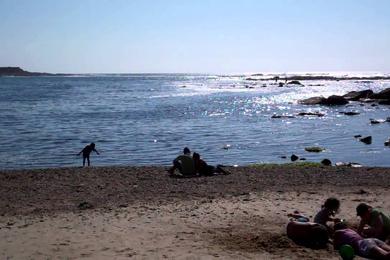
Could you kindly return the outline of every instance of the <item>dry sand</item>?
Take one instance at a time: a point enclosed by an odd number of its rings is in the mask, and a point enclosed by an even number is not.
[[[340,216],[356,225],[355,206],[361,202],[367,202],[388,212],[390,207],[390,168],[358,168],[282,166],[265,166],[256,168],[250,167],[230,168],[231,175],[180,179],[168,178],[164,167],[125,167],[73,168],[0,172],[0,259],[126,259],[130,257],[137,259],[255,259],[339,259],[333,249],[314,250],[295,245],[285,236],[285,226],[288,221],[287,213],[298,209],[310,216],[316,212],[327,197],[336,195],[342,202]],[[78,209],[83,202],[85,207],[90,209]]]

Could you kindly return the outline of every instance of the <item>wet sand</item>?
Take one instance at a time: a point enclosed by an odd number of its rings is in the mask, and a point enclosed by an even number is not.
[[[336,195],[342,202],[340,216],[355,225],[358,221],[355,212],[356,205],[362,201],[390,212],[390,169],[382,168],[310,167],[294,166],[270,166],[229,168],[231,175],[180,179],[168,177],[164,167],[124,167],[74,168],[10,171],[0,172],[0,250],[2,259],[80,259],[126,259],[130,257],[137,259],[243,259],[247,258],[268,259],[339,259],[331,247],[321,250],[308,249],[294,244],[285,236],[285,226],[288,221],[286,214],[298,209],[312,217],[327,197]]]

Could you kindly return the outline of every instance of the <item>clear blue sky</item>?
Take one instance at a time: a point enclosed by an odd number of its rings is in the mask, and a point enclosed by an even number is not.
[[[390,72],[390,1],[386,0],[212,0],[68,0],[64,1],[44,0],[0,0],[0,66],[19,66],[31,71],[63,72],[68,73],[137,72],[190,72],[233,73],[271,71],[285,72],[308,71],[373,71]]]

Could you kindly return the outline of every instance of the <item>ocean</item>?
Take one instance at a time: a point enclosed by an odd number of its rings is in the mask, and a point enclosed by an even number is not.
[[[263,80],[273,75],[260,75],[252,77],[247,75],[142,74],[122,74],[118,75],[86,75],[55,77],[0,77],[0,169],[44,168],[78,166],[82,165],[82,158],[76,154],[86,145],[93,141],[101,155],[91,154],[92,166],[133,165],[169,165],[185,146],[199,153],[209,164],[244,165],[259,163],[287,163],[292,153],[312,162],[319,162],[326,157],[333,162],[355,162],[367,166],[390,166],[390,148],[383,145],[390,136],[390,122],[370,125],[370,119],[385,119],[390,116],[388,105],[373,106],[369,103],[352,102],[345,106],[307,106],[298,104],[298,100],[314,96],[342,95],[354,90],[371,89],[376,92],[390,87],[390,80],[346,80],[351,74],[341,75],[343,80],[301,80],[304,86],[294,85],[279,87],[275,80]],[[301,112],[324,112],[324,117],[298,116],[294,118],[272,118],[273,115],[295,115]],[[370,146],[356,140],[354,135],[372,136],[373,141]],[[320,153],[309,153],[303,149],[309,146],[320,146],[327,149]],[[360,115],[348,116],[339,112],[356,111]]]

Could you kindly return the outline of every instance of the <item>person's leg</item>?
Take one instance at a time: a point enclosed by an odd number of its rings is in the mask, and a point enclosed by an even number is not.
[[[216,171],[217,173],[221,173],[226,174],[224,175],[230,174],[230,173],[223,169],[222,166],[223,165],[217,165],[216,167]]]
[[[87,161],[89,167],[90,165],[90,160],[89,156],[87,156]]]
[[[86,158],[87,157],[83,156],[83,168],[85,166],[85,162]]]
[[[390,260],[390,252],[388,252],[385,250],[384,250],[378,246],[376,246],[371,249],[369,254],[368,257],[370,258],[377,259]]]

